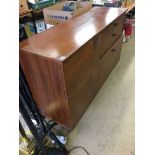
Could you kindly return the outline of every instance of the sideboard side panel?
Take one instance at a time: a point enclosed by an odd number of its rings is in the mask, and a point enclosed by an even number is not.
[[[37,55],[30,53],[21,51],[20,54],[20,62],[27,80],[31,90],[34,99],[42,114],[49,118],[54,120],[67,127],[70,127],[69,114],[68,112],[67,101],[65,94],[65,91],[63,81],[61,63],[57,61]]]

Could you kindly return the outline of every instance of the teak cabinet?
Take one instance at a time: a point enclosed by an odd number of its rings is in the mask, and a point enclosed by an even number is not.
[[[98,91],[118,61],[120,57],[122,42],[122,35],[123,23],[126,9],[116,8],[109,8],[95,7],[88,12],[82,15],[60,24],[51,29],[47,30],[24,41],[20,45],[20,62],[32,92],[34,98],[42,114],[49,118],[54,120],[69,129],[71,129],[75,126]]]

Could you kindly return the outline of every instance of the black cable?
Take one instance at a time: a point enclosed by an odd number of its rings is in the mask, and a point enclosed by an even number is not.
[[[68,151],[70,152],[76,149],[80,148],[84,150],[87,154],[88,155],[90,155],[88,151],[82,146],[78,146],[74,147]]]
[[[68,151],[70,153],[72,151],[79,148],[83,149],[86,153],[88,155],[90,155],[88,151],[82,146],[75,146],[77,147],[73,147],[73,148],[69,150],[65,150]],[[58,124],[55,122],[54,123],[50,125],[49,123],[53,121],[54,120],[51,120],[47,122],[45,121],[46,124],[49,128],[50,131],[51,129],[52,128],[56,125]],[[64,145],[58,147],[60,147],[60,148],[65,146],[62,146]],[[60,132],[60,131],[59,130],[59,132]],[[51,136],[50,135],[50,137],[51,137]],[[53,138],[52,137],[52,139],[53,139]],[[59,145],[60,145],[60,144],[59,143]]]

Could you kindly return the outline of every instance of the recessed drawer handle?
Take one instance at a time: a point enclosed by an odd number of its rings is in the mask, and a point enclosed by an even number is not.
[[[116,26],[119,24],[117,23],[112,24],[115,26]]]
[[[115,37],[116,35],[117,34],[113,34],[111,35]]]
[[[111,49],[112,52],[116,52],[116,49]]]

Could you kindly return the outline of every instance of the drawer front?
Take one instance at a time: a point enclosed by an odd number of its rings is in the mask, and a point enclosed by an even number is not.
[[[70,113],[71,123],[72,129],[75,126],[84,113],[90,103],[96,94],[99,88],[98,83],[98,73],[99,65],[97,65],[90,73],[88,77],[80,84],[80,86],[75,92],[72,97],[69,98],[69,109]]]
[[[108,76],[111,72],[114,67],[117,63],[120,57],[120,55],[122,44],[122,37],[120,37],[114,44],[106,54],[102,57],[100,61],[99,74],[99,85],[101,86],[105,80],[106,80]]]
[[[121,17],[118,19],[117,19],[108,26],[104,31],[100,33],[98,40],[98,44],[96,45],[99,45],[95,48],[97,48],[97,51],[99,55],[99,57],[102,57],[109,49],[112,44],[121,36],[123,28],[123,22],[124,17],[125,16]]]
[[[93,47],[94,47],[93,41],[90,41],[80,49],[72,56],[65,62],[64,61],[63,67],[64,71],[64,75],[66,87],[68,97],[71,96],[74,91],[78,88],[80,83],[84,80],[89,71],[96,65],[98,61],[97,60],[97,56],[94,51]]]

